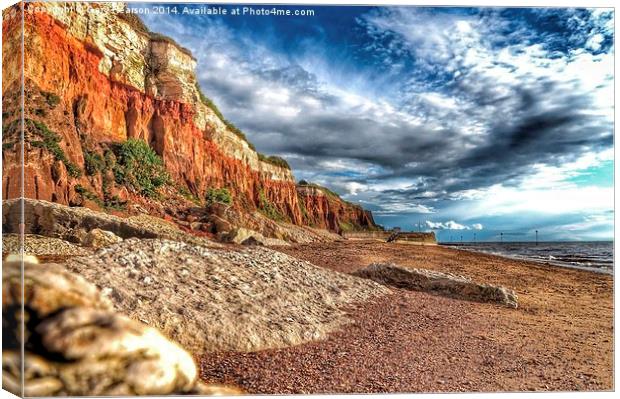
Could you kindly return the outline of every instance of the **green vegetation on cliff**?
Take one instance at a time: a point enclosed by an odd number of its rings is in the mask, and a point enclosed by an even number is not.
[[[29,119],[25,119],[25,123],[32,133],[38,136],[42,140],[34,140],[30,141],[31,145],[38,148],[42,148],[52,153],[55,159],[62,162],[65,165],[68,175],[74,178],[79,178],[82,174],[81,170],[73,163],[69,160],[59,144],[61,137],[56,133],[52,131],[42,122]]]
[[[290,166],[286,160],[278,156],[267,156],[261,153],[258,153],[259,160],[272,164],[276,166],[280,167],[291,170]]]
[[[259,211],[269,218],[276,221],[286,221],[286,218],[279,210],[267,197],[263,189],[260,189],[259,194],[259,200],[258,207]]]
[[[228,205],[231,205],[233,201],[232,196],[230,192],[227,188],[208,188],[206,195],[206,199],[207,205],[211,205],[216,203],[220,203]]]
[[[95,152],[84,150],[83,153],[85,163],[84,166],[87,175],[92,176],[105,170],[106,166],[106,163],[103,157],[99,154]]]
[[[119,145],[116,150],[117,154],[116,164],[114,168],[115,181],[119,184],[124,184],[144,196],[151,197],[157,195],[157,190],[169,181],[169,176],[164,166],[163,161],[147,143],[141,140],[134,139],[130,139]]]
[[[298,182],[298,186],[305,187],[315,188],[320,190],[329,196],[340,200],[346,202],[340,196],[340,195],[333,191],[325,187],[318,184],[309,182],[305,180],[301,180]]]

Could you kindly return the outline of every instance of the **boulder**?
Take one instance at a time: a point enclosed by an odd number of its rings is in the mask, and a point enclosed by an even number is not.
[[[213,228],[213,232],[219,234],[226,234],[230,232],[233,228],[231,223],[219,216],[215,215],[211,215],[208,217],[208,221],[212,224]]]
[[[260,245],[258,246],[262,246],[266,245],[264,243],[253,236],[250,236],[250,237],[246,239],[241,243],[242,245],[251,246]]]
[[[253,351],[291,346],[322,338],[341,327],[347,320],[345,309],[352,304],[362,302],[388,292],[387,288],[374,282],[325,269],[262,246],[232,248],[214,248],[158,239],[128,239],[112,247],[105,248],[91,256],[70,259],[64,266],[105,290],[116,309],[151,326],[158,326],[163,333],[196,354],[227,351]]]
[[[111,232],[118,237],[125,239],[134,237],[141,238],[164,238],[203,245],[216,246],[220,245],[207,239],[189,234],[181,230],[174,223],[144,214],[133,216],[121,217],[80,207],[72,207],[46,201],[26,198],[22,200],[16,199],[3,201],[3,233],[20,233],[19,226],[21,222],[21,206],[22,202],[25,228],[24,234],[36,234],[48,237],[59,238],[73,243],[82,244],[90,232],[95,229]]]
[[[82,242],[84,246],[93,248],[98,249],[112,245],[121,242],[122,238],[119,237],[112,232],[96,228],[90,231],[85,237]]]
[[[21,264],[19,256],[9,256],[3,266],[3,325],[4,329],[2,362],[3,372],[3,387],[16,395],[35,396],[71,396],[201,394],[218,393],[232,394],[241,392],[227,387],[207,386],[197,381],[197,368],[191,355],[154,328],[115,312],[109,300],[92,283],[56,264],[38,264],[35,257],[25,257],[23,267],[24,291],[22,297],[21,282]],[[21,320],[26,320],[24,336],[24,387],[20,386],[22,362],[20,352]],[[21,297],[25,298],[24,308],[25,314],[21,314]]]
[[[240,227],[233,230],[229,233],[223,237],[224,241],[240,244],[252,237],[257,243],[263,236],[258,232],[241,227]]]
[[[514,291],[501,286],[476,283],[466,277],[424,269],[408,268],[392,264],[381,264],[377,263],[356,271],[354,275],[365,278],[387,285],[410,290],[430,292],[445,296],[474,301],[496,303],[513,308],[518,308],[518,297]]]
[[[258,245],[265,246],[263,245],[274,246],[286,246],[290,244],[283,240],[263,236],[262,234],[252,230],[244,228],[237,228],[228,234],[223,236],[223,241],[245,245]]]
[[[46,256],[82,256],[92,254],[89,250],[61,239],[48,237],[32,234],[25,234],[20,238],[20,234],[9,234],[2,234],[3,253],[19,253],[21,247],[23,244],[24,253],[29,255]]]

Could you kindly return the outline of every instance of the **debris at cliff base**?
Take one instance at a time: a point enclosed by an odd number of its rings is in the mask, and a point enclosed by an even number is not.
[[[232,231],[228,234],[223,237],[225,241],[245,245],[255,245],[278,246],[283,246],[290,245],[286,241],[274,238],[265,237],[261,234],[255,231],[240,227]]]
[[[481,302],[497,303],[514,308],[518,308],[518,298],[514,291],[501,286],[497,286],[472,282],[469,278],[452,274],[423,269],[407,268],[392,264],[384,264],[376,263],[352,273],[353,275],[369,279],[387,285],[410,290],[432,292],[440,295]]]
[[[135,319],[157,328],[195,354],[218,351],[254,351],[263,349],[285,347],[321,338],[348,322],[343,308],[354,303],[359,303],[388,292],[386,287],[371,281],[324,269],[281,253],[259,246],[244,247],[238,250],[220,249],[158,239],[128,239],[88,257],[76,258],[65,264],[68,269],[79,274],[102,289],[117,309]]]
[[[108,231],[121,238],[163,238],[211,246],[219,246],[221,245],[204,238],[188,234],[172,223],[157,217],[142,214],[123,218],[81,207],[71,207],[46,201],[26,198],[22,199],[4,200],[2,204],[3,222],[3,231],[7,233],[18,233],[21,220],[21,205],[23,201],[23,211],[26,234],[36,234],[48,237],[57,238],[77,244],[82,244],[90,242],[89,233],[94,229],[98,229]]]
[[[156,329],[115,312],[110,301],[92,284],[58,264],[38,264],[36,258],[29,256],[24,259],[23,268],[19,256],[9,256],[4,263],[2,276],[3,294],[2,308],[4,330],[2,362],[3,374],[3,388],[20,395],[22,386],[22,362],[24,369],[24,396],[79,396],[197,394],[212,392],[211,388],[198,381],[197,368],[191,356],[177,344],[168,340]],[[20,341],[22,326],[18,320],[28,320],[24,327],[24,357],[22,361]],[[21,315],[22,299],[25,314]]]

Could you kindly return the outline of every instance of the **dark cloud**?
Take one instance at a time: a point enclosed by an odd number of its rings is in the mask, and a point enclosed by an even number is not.
[[[199,26],[201,38],[179,26],[178,33],[199,58],[199,78],[204,91],[215,100],[228,119],[242,128],[260,151],[287,156],[297,176],[314,179],[344,193],[378,211],[392,209],[422,213],[440,209],[465,190],[484,190],[497,184],[518,187],[536,171],[536,166],[560,167],[585,155],[607,151],[613,144],[613,12],[603,10],[513,9],[464,9],[448,12],[440,9],[380,8],[352,19],[357,42],[348,47],[316,39],[317,51],[311,52],[313,37],[306,38],[302,51],[292,55],[269,50],[269,43],[221,24]]]

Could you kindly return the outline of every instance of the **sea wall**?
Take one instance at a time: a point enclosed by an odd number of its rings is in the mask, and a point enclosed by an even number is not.
[[[432,245],[437,244],[436,238],[434,232],[400,232],[394,241],[400,243]],[[355,231],[351,232],[347,232],[343,233],[343,236],[348,239],[357,240],[373,240],[386,241],[395,233],[391,231]]]

